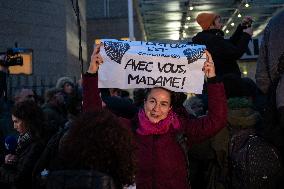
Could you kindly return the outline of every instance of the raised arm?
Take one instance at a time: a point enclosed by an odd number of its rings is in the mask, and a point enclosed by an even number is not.
[[[253,31],[252,24],[253,20],[251,16],[245,16],[241,23],[238,25],[236,30],[230,38],[230,41],[234,44],[238,44],[241,39],[242,35],[246,33],[247,34],[250,36],[253,36]]]
[[[99,65],[103,63],[103,59],[99,53],[101,45],[97,45],[94,50],[91,57],[91,61],[87,72],[83,77],[83,111],[85,112],[99,110],[102,108],[102,101],[100,97],[98,86],[98,76],[97,72],[99,68]]]
[[[211,57],[210,53],[206,52],[207,58],[204,64],[203,70],[207,78],[208,84],[208,114],[200,118],[191,120],[185,120],[183,124],[185,131],[188,135],[191,142],[200,142],[214,135],[226,125],[227,115],[227,109],[226,98],[223,84],[217,81],[215,71],[214,64]]]

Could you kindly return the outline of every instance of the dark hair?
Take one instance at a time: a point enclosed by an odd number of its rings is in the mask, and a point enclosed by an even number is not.
[[[166,91],[170,94],[170,98],[171,102],[170,105],[176,104],[175,103],[175,95],[174,97],[175,93],[172,91],[171,91],[168,89],[161,87],[156,87],[152,88],[149,88],[145,89],[145,99],[143,100],[147,100],[148,97],[150,93],[153,89],[162,89]]]
[[[110,95],[114,95],[112,94],[117,93],[118,96],[121,96],[121,89],[117,88],[109,88]]]
[[[125,90],[121,90],[121,95],[119,96],[124,97],[129,97],[130,95],[130,93],[129,92]]]
[[[135,90],[134,88],[133,95],[134,104],[139,107],[143,105],[145,98],[145,89],[143,88],[136,88]]]
[[[66,168],[71,169],[92,169],[110,175],[114,180],[117,186],[122,187],[122,185],[130,184],[134,183],[135,168],[134,153],[134,145],[131,131],[123,128],[117,117],[109,111],[104,109],[100,111],[85,113],[80,116],[74,123],[66,137],[59,152],[59,155],[65,165]]]
[[[12,115],[13,115],[19,119],[21,119],[25,124],[26,129],[30,132],[32,138],[35,139],[40,139],[44,136],[45,126],[45,119],[44,114],[41,108],[33,101],[24,101],[16,104],[15,105],[12,109]]]
[[[187,99],[187,95],[185,93],[179,92],[174,92],[173,96],[174,98],[174,103],[172,103],[174,109],[177,108],[183,107],[183,104],[186,99]]]

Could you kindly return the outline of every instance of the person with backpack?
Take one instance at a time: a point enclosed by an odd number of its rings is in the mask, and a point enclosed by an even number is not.
[[[191,189],[190,182],[188,178],[187,162],[183,151],[176,138],[181,139],[178,134],[182,131],[188,137],[186,142],[190,146],[194,143],[203,141],[208,138],[214,135],[226,125],[227,110],[225,93],[223,84],[216,80],[216,76],[213,62],[210,54],[206,51],[207,59],[204,64],[203,69],[208,81],[208,98],[209,102],[208,115],[194,120],[189,119],[189,116],[182,117],[173,111],[172,107],[175,103],[172,98],[173,92],[161,87],[156,87],[148,89],[144,101],[144,105],[133,119],[120,119],[126,127],[132,130],[134,135],[136,145],[137,173],[135,176],[136,189],[173,189],[177,188],[182,189]],[[93,52],[90,65],[86,75],[83,78],[83,111],[93,111],[96,109],[102,109],[102,105],[98,88],[98,77],[97,72],[100,64],[104,62],[99,52],[101,46],[97,46]]]
[[[256,130],[261,120],[261,116],[254,106],[252,100],[246,97],[236,97],[228,99],[228,123],[229,133],[226,137],[229,139],[227,147],[228,151],[227,150],[228,172],[227,179],[229,188],[236,189],[242,188],[243,189],[252,189],[256,188],[269,189],[274,189],[283,188],[281,177],[283,168],[279,151],[263,137],[259,136]]]

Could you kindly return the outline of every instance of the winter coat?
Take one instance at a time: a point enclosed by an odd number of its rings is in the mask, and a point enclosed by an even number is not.
[[[268,93],[270,85],[270,81],[267,69],[267,65],[269,68],[269,73],[273,82],[278,76],[279,78],[279,74],[277,70],[279,59],[282,53],[284,53],[284,44],[282,40],[284,39],[284,10],[270,20],[264,31],[263,38],[260,49],[259,57],[258,58],[255,79],[256,77],[256,83],[261,90],[265,93]],[[276,92],[276,100],[278,108],[284,105],[284,74],[282,74]]]
[[[231,183],[230,188],[235,189],[240,189],[238,188],[247,189],[277,189],[283,188],[283,168],[279,152],[272,144],[268,142],[263,138],[259,136],[255,133],[254,129],[243,129],[233,135],[230,141],[229,148],[230,171]]]
[[[136,177],[135,175],[137,189],[176,189],[174,188],[183,189],[189,189],[190,187],[187,182],[187,173],[185,157],[181,148],[176,140],[176,136],[182,129],[188,137],[189,146],[196,142],[200,142],[214,135],[226,125],[227,111],[224,88],[222,83],[215,83],[213,84],[208,84],[208,88],[209,110],[208,115],[198,119],[191,120],[187,117],[179,117],[179,119],[181,126],[180,130],[176,130],[171,127],[167,133],[162,135],[139,135],[134,131],[137,147],[136,156],[138,169]],[[91,111],[95,109],[101,109],[101,100],[99,96],[97,76],[93,76],[85,75],[83,79],[83,107],[84,111]],[[133,128],[133,124],[139,127],[139,123],[134,119],[133,120],[121,119],[122,123],[129,128]]]
[[[3,164],[0,168],[0,183],[5,183],[9,185],[14,187],[16,189],[28,188],[32,188],[32,171],[45,146],[45,142],[41,141],[34,141],[32,140],[24,146],[22,148],[19,154],[17,155],[18,159],[15,165],[11,165]]]
[[[244,189],[249,188],[274,188],[276,189],[281,175],[281,171],[282,167],[278,150],[264,139],[265,138],[259,136],[256,132],[261,118],[259,113],[253,109],[250,101],[243,98],[233,98],[228,100],[229,109],[228,112],[228,122],[230,130],[229,153],[229,159],[228,157],[230,168],[230,188],[240,188]]]
[[[240,25],[230,39],[224,39],[224,33],[220,30],[216,29],[204,30],[192,38],[192,42],[198,44],[205,45],[208,50],[211,54],[215,65],[216,71],[217,76],[222,76],[226,74],[236,74],[241,76],[240,70],[236,60],[240,58],[245,52],[247,48],[251,36],[243,31]]]
[[[64,84],[68,83],[73,86],[74,86],[74,84],[71,78],[67,77],[62,77],[58,79],[56,83],[56,88],[61,89],[65,88],[64,87]]]
[[[68,130],[68,128],[61,129],[50,138],[47,143],[45,148],[41,154],[33,170],[33,175],[35,183],[35,185],[39,184],[41,179],[41,174],[40,174],[44,169],[51,170],[55,169],[55,166],[57,169],[58,156],[58,152],[60,141],[64,135]]]
[[[49,126],[56,132],[60,129],[58,128],[63,128],[67,120],[66,116],[64,112],[61,108],[53,106],[47,103],[46,103],[41,107],[43,111]]]

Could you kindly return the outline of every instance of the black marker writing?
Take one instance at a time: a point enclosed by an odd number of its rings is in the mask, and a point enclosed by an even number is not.
[[[160,72],[169,73],[181,73],[185,74],[186,72],[187,71],[184,69],[182,68],[186,66],[184,65],[179,65],[171,63],[167,63],[162,65],[160,64],[162,63],[158,62],[158,68]]]
[[[153,62],[139,61],[133,60],[135,59],[132,59],[128,60],[128,61],[125,66],[124,69],[127,69],[128,66],[131,67],[132,70],[137,71],[137,70],[142,71],[152,72],[153,64]]]
[[[148,76],[142,76],[136,75],[134,76],[130,74],[128,76],[128,84],[132,84],[134,83],[138,85],[141,84],[147,85],[151,85],[155,86],[156,85],[161,86],[163,87],[168,86],[176,88],[180,88],[183,89],[185,78],[175,77],[170,77],[160,76],[156,78],[155,78]]]

